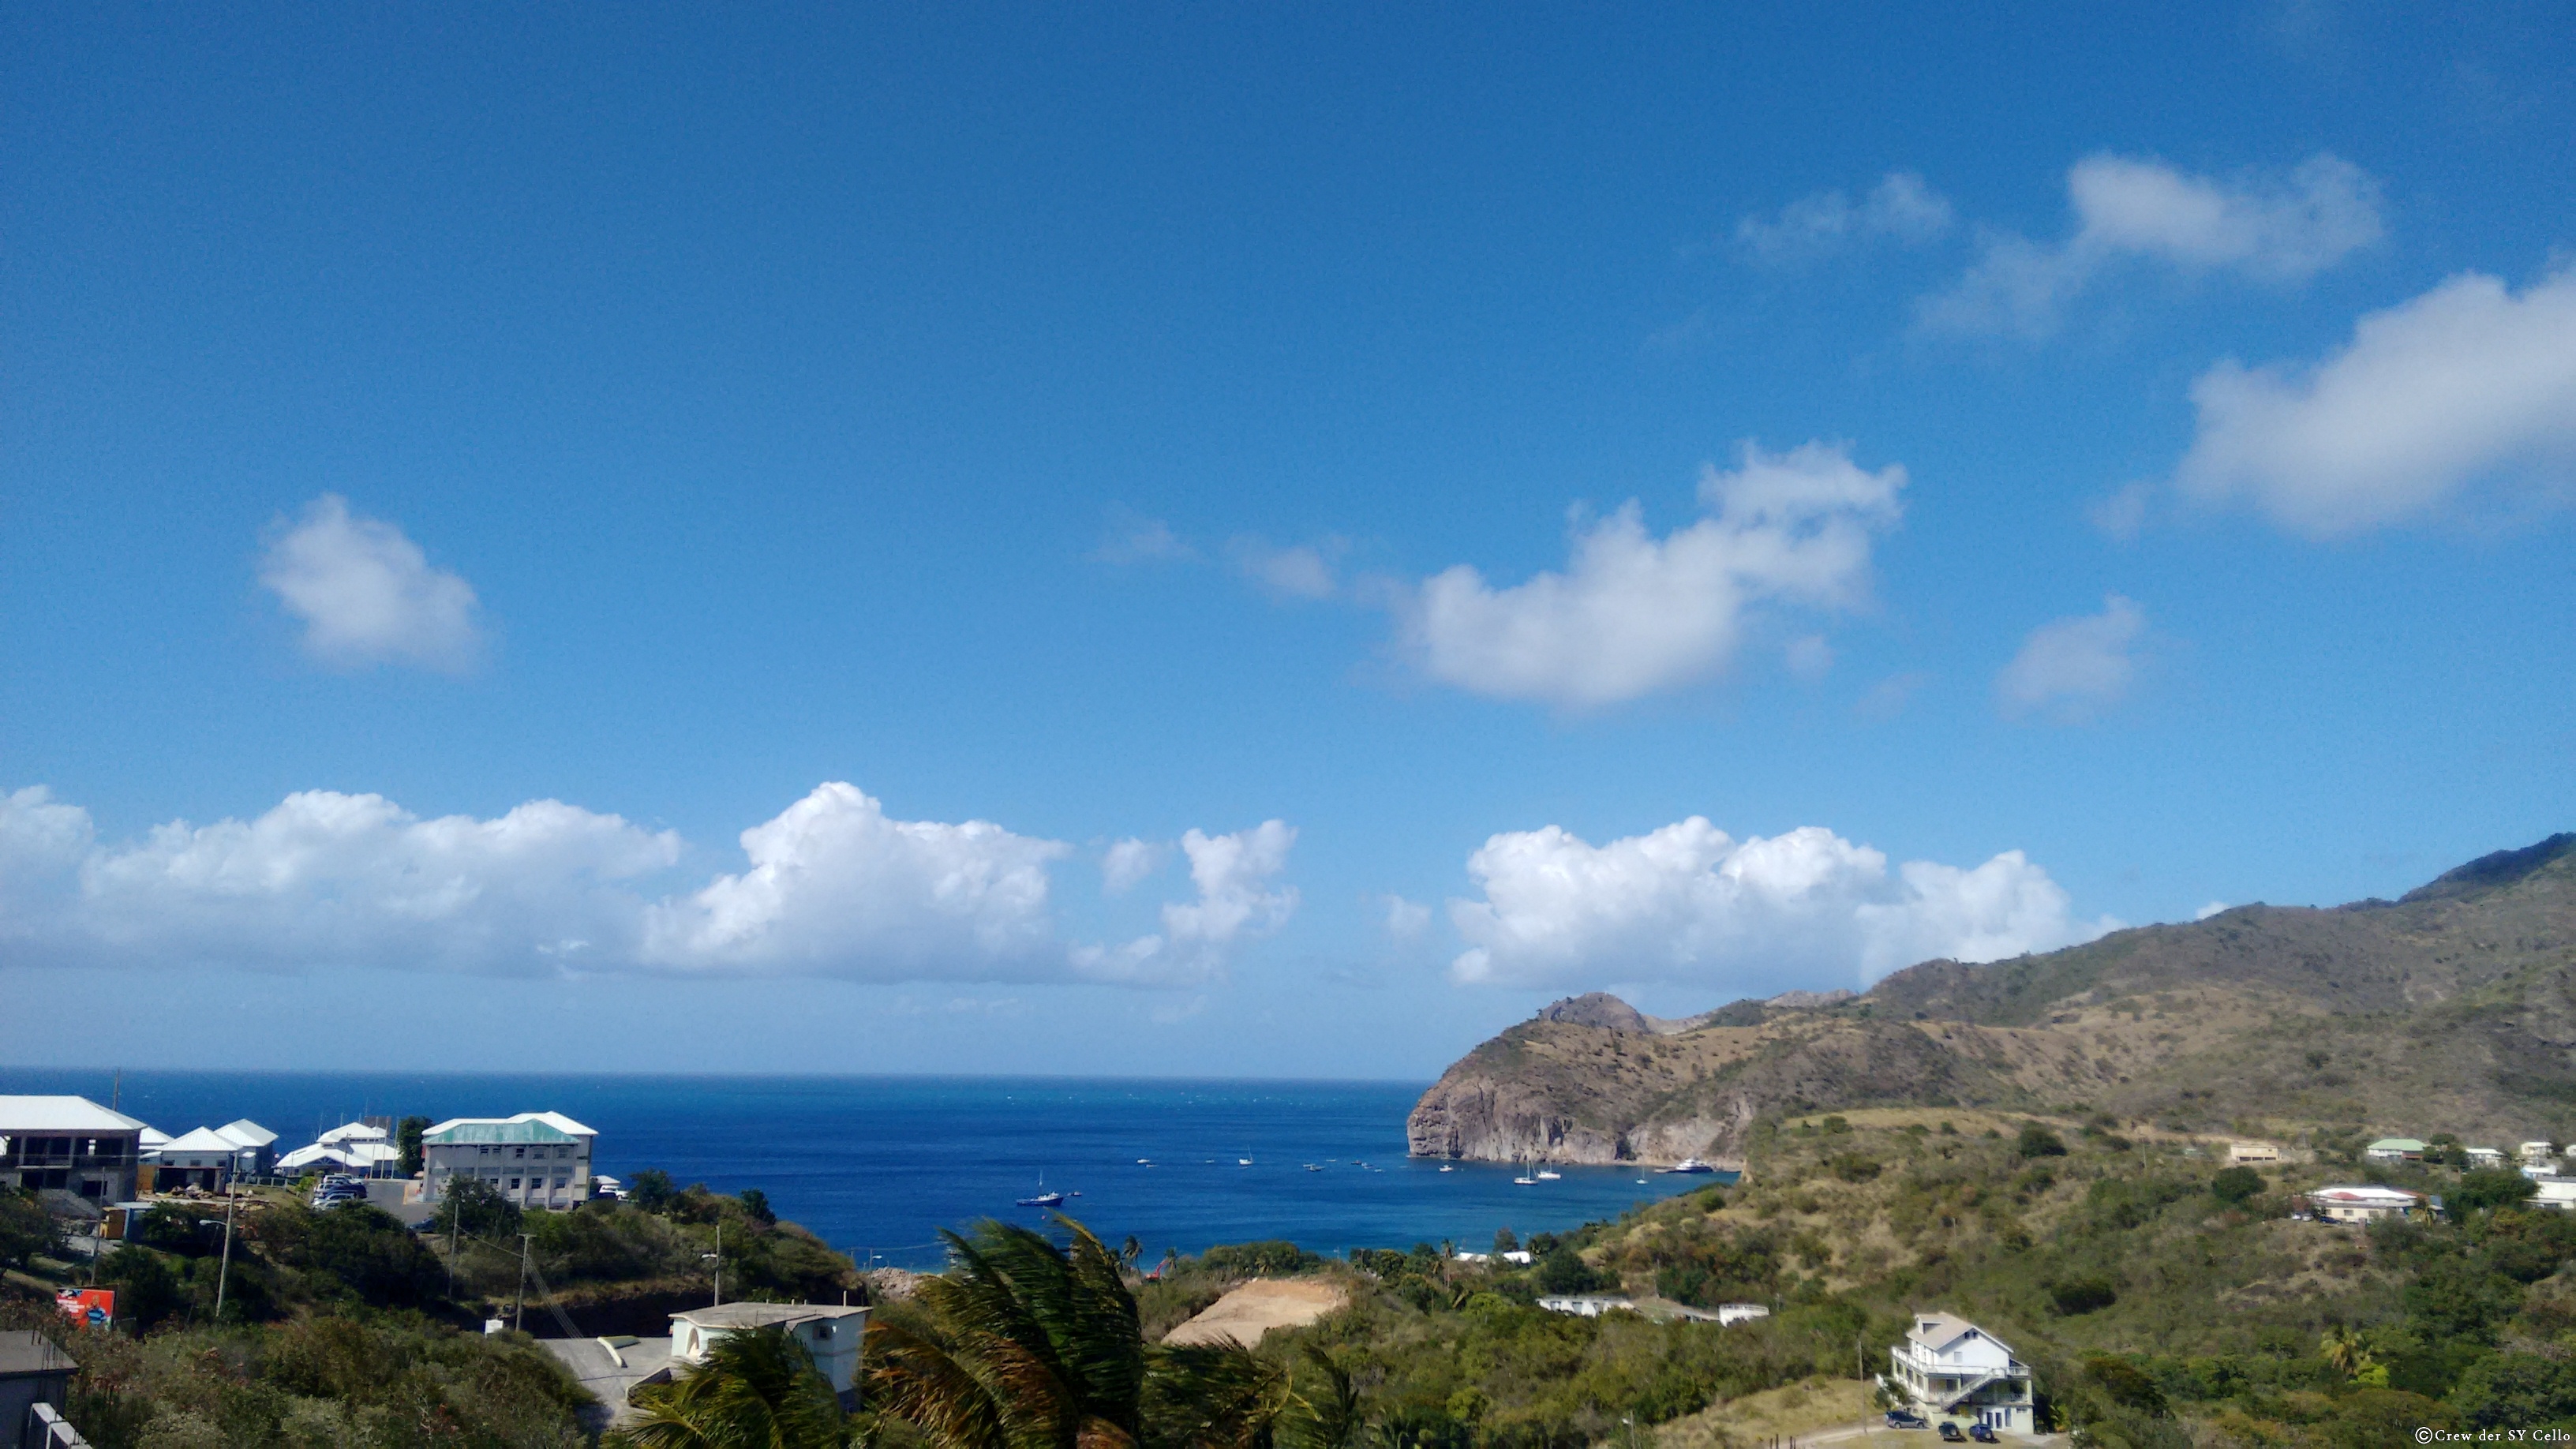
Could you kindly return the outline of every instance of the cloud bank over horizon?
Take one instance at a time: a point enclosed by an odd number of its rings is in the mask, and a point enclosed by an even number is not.
[[[1098,981],[1141,986],[1191,985],[1223,975],[1235,943],[1277,928],[1296,908],[1295,888],[1277,884],[1297,832],[1278,820],[1226,835],[1189,831],[1179,845],[1191,861],[1195,897],[1162,906],[1163,933],[1110,948],[1069,943],[1053,910],[1051,867],[1074,849],[986,822],[900,821],[849,783],[828,782],[739,838],[749,866],[680,893],[654,894],[649,883],[684,861],[681,837],[551,799],[527,802],[496,818],[420,818],[380,795],[304,790],[251,820],[171,821],[128,843],[101,843],[89,812],[36,786],[0,796],[0,941],[45,954],[44,964],[99,966],[124,961],[288,973],[344,967],[514,975],[561,973],[813,976],[859,981]]]
[[[1980,963],[2091,940],[2120,923],[2076,919],[2066,892],[2020,851],[2007,851],[1969,869],[1920,860],[1891,867],[1885,854],[1818,826],[1738,840],[1695,815],[1648,833],[1594,845],[1556,826],[1494,835],[1467,862],[1482,899],[1452,898],[1449,919],[1470,947],[1453,960],[1449,974],[1457,984],[1571,990],[1664,982],[1726,993],[1768,995],[1792,986],[1867,985],[1903,966],[1936,957]]]

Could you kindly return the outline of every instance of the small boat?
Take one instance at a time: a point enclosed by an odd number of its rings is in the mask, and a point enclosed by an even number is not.
[[[1319,1172],[1323,1170],[1321,1166],[1311,1163],[1302,1164],[1304,1170],[1311,1172]]]
[[[1149,1167],[1153,1165],[1150,1159],[1141,1158],[1136,1160],[1137,1165]]]
[[[1017,1206],[1028,1207],[1052,1207],[1060,1205],[1066,1200],[1066,1194],[1062,1192],[1046,1192],[1034,1196],[1016,1200]]]
[[[1438,1172],[1445,1173],[1455,1171],[1454,1166],[1445,1164],[1438,1168]]]
[[[1528,1176],[1518,1176],[1513,1179],[1514,1185],[1535,1185],[1537,1181],[1536,1178]]]
[[[1248,1167],[1254,1165],[1254,1160],[1248,1157],[1238,1158],[1238,1167]]]
[[[1695,1157],[1685,1159],[1664,1171],[1668,1174],[1706,1174],[1714,1172],[1714,1167]]]
[[[1553,1181],[1562,1180],[1562,1174],[1552,1170],[1540,1170],[1534,1175],[1538,1181]]]

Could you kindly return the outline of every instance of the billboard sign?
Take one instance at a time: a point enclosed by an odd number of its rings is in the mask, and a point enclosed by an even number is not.
[[[56,1294],[57,1309],[67,1318],[86,1327],[105,1330],[112,1325],[115,1291],[111,1289],[65,1289]]]

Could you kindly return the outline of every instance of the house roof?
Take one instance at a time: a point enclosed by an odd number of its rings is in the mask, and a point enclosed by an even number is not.
[[[740,1302],[671,1313],[672,1319],[699,1327],[734,1330],[782,1326],[819,1319],[838,1319],[867,1314],[870,1310],[863,1306],[850,1306]]]
[[[2308,1194],[2311,1200],[2346,1205],[2406,1205],[2420,1201],[2423,1195],[2410,1191],[2372,1185],[2368,1186],[2332,1186],[2315,1190]]]
[[[0,1331],[0,1378],[26,1375],[68,1374],[78,1367],[75,1360],[43,1335],[33,1330]]]
[[[383,1128],[361,1122],[350,1122],[323,1132],[315,1139],[322,1144],[336,1144],[357,1141],[379,1142],[388,1140],[388,1134]]]
[[[423,1135],[424,1145],[566,1143],[597,1135],[594,1130],[557,1112],[525,1112],[505,1119],[483,1118],[448,1119],[427,1129]]]
[[[274,1143],[279,1135],[246,1118],[236,1120],[214,1130],[220,1135],[244,1147],[265,1147]]]
[[[242,1145],[227,1138],[208,1128],[198,1127],[164,1145],[163,1152],[231,1154],[240,1150]]]
[[[99,1131],[106,1132],[140,1131],[146,1124],[78,1096],[0,1095],[0,1136],[18,1133]]]
[[[2425,1150],[2426,1144],[2420,1140],[2408,1138],[2391,1138],[2377,1140],[2368,1145],[2371,1151],[2388,1150],[2408,1152],[2420,1152]]]
[[[149,1126],[145,1126],[140,1129],[138,1145],[145,1150],[151,1150],[167,1144],[172,1140],[169,1135]]]
[[[2013,1353],[2009,1345],[1964,1319],[1942,1312],[1920,1312],[1915,1314],[1908,1332],[1909,1339],[1938,1354],[1962,1338],[1974,1334],[1993,1343],[2010,1357]]]

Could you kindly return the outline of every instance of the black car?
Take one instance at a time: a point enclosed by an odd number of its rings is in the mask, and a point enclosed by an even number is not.
[[[1928,1421],[1921,1416],[1906,1410],[1898,1409],[1887,1411],[1885,1418],[1888,1427],[1898,1429],[1920,1429],[1928,1427]]]
[[[1969,1438],[1977,1443],[1995,1444],[2000,1442],[1995,1430],[1983,1421],[1971,1426],[1968,1432]]]
[[[1940,1438],[1947,1442],[1966,1442],[1967,1437],[1955,1422],[1945,1421],[1938,1426]]]

